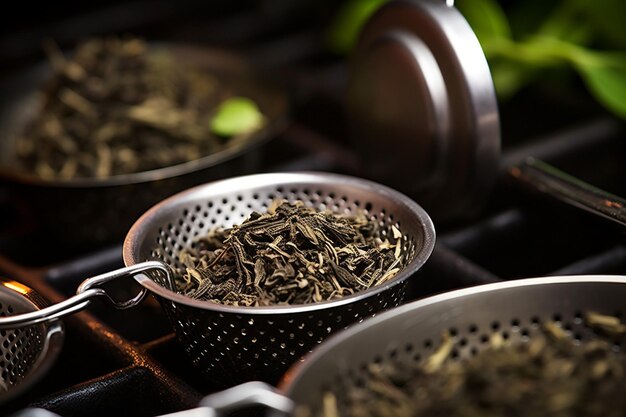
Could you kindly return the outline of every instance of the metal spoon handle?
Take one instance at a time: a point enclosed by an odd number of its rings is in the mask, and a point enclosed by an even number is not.
[[[566,203],[615,222],[626,227],[626,200],[582,181],[540,160],[529,157],[521,165],[510,168],[509,173],[526,185]]]

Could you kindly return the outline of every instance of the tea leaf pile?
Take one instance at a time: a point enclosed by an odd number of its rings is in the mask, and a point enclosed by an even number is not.
[[[394,226],[391,238],[383,238],[379,224],[369,219],[363,211],[352,217],[306,207],[301,201],[292,204],[276,199],[265,214],[255,212],[242,224],[227,230],[214,230],[197,240],[193,248],[182,250],[178,257],[185,267],[178,275],[177,286],[180,292],[192,298],[239,306],[262,306],[282,304],[302,304],[337,299],[388,281],[400,270],[404,261],[402,233]]]
[[[54,43],[47,43],[47,50],[54,74],[41,93],[40,109],[16,139],[17,156],[22,167],[45,179],[66,179],[78,177],[106,177],[155,169],[196,159],[221,149],[231,139],[218,136],[211,131],[211,121],[219,105],[234,94],[230,87],[220,83],[218,79],[184,62],[179,62],[164,48],[151,48],[139,39],[106,38],[89,40],[79,45],[70,59],[65,57]],[[261,127],[263,118],[258,116],[257,130]]]

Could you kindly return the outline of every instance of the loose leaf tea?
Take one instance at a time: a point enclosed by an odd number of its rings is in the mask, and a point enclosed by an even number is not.
[[[542,334],[532,336],[528,343],[514,343],[503,339],[500,333],[495,333],[489,341],[489,346],[475,356],[465,361],[450,361],[453,344],[452,337],[445,332],[440,347],[422,363],[392,361],[369,364],[364,373],[362,384],[325,392],[317,416],[322,417],[449,417],[556,416],[561,417],[626,416],[626,355],[613,351],[613,344],[603,339],[584,341],[578,345],[564,330],[552,321],[544,324]],[[613,334],[624,334],[624,326],[617,318],[587,312],[587,321]],[[310,414],[306,408],[300,408],[298,417]]]
[[[47,50],[54,74],[42,91],[41,107],[36,116],[16,139],[16,149],[21,166],[45,179],[59,178],[92,177],[104,178],[109,176],[150,170],[193,160],[217,151],[231,143],[240,143],[263,126],[264,120],[257,107],[251,100],[242,98],[256,113],[231,114],[228,130],[223,129],[218,137],[212,130],[218,107],[234,95],[233,88],[189,63],[181,62],[165,49],[150,48],[146,43],[138,39],[109,38],[89,40],[79,45],[70,60],[52,43],[47,43]]]
[[[215,229],[195,242],[194,247],[179,252],[180,262],[186,266],[178,275],[177,286],[180,292],[192,298],[239,306],[264,306],[278,304],[302,304],[337,299],[388,281],[399,271],[404,261],[401,232],[394,226],[391,241],[384,237],[378,224],[361,211],[352,216],[336,214],[307,207],[301,202],[289,203],[283,200],[275,200],[264,215],[254,211],[245,222],[228,230]]]

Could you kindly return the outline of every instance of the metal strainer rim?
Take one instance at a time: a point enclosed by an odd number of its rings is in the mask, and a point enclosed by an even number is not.
[[[173,302],[191,307],[225,313],[262,315],[267,314],[312,312],[328,308],[338,307],[371,297],[401,283],[422,267],[432,252],[435,244],[435,230],[431,219],[422,207],[405,195],[386,186],[364,179],[339,174],[309,171],[305,172],[269,173],[248,175],[216,181],[195,187],[169,197],[151,208],[138,219],[127,234],[123,247],[123,257],[126,267],[145,261],[137,258],[139,250],[139,237],[144,229],[160,211],[172,204],[188,199],[201,190],[208,188],[226,191],[236,190],[239,185],[249,186],[253,181],[263,185],[302,182],[306,183],[315,180],[331,181],[368,190],[391,197],[400,204],[405,206],[416,215],[421,225],[424,236],[423,244],[417,251],[413,260],[388,282],[337,300],[307,304],[255,307],[245,307],[226,305],[193,299],[170,290],[158,284],[145,275],[135,275],[136,281],[153,293]]]

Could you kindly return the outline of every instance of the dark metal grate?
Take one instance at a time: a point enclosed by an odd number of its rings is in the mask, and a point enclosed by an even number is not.
[[[561,205],[551,205],[539,197],[525,192],[504,171],[504,166],[521,162],[526,156],[538,157],[615,194],[626,195],[626,146],[624,125],[581,100],[554,97],[538,100],[533,91],[502,108],[504,147],[502,179],[480,217],[453,225],[437,225],[438,243],[431,258],[410,285],[408,298],[413,299],[442,291],[513,278],[551,274],[626,273],[626,243],[623,230]],[[293,96],[293,123],[279,138],[266,146],[264,171],[293,170],[321,170],[363,176],[358,156],[349,140],[341,109],[346,74],[345,60],[324,51],[322,29],[334,6],[329,2],[302,2],[298,9],[289,2],[249,2],[239,10],[229,2],[209,2],[183,1],[174,6],[169,2],[119,4],[82,11],[68,21],[44,22],[30,20],[26,36],[0,34],[0,59],[15,70],[39,58],[37,40],[43,32],[68,46],[86,34],[130,31],[160,39],[182,40],[224,46],[252,56],[259,67],[284,83]],[[206,378],[194,369],[168,325],[158,303],[151,298],[137,308],[119,312],[100,304],[66,320],[67,336],[62,353],[48,375],[31,391],[3,408],[0,415],[29,406],[40,406],[64,416],[84,415],[97,416],[122,415],[151,416],[194,407],[202,396],[215,390],[221,383]],[[0,272],[31,286],[54,303],[70,295],[83,278],[122,266],[120,247],[108,248],[86,248],[85,253],[55,253],[53,248],[36,260],[23,253],[0,256]],[[10,220],[0,224],[1,241],[10,241]],[[115,284],[114,293],[133,294],[127,284]],[[0,213],[2,218],[10,218],[10,213]]]

